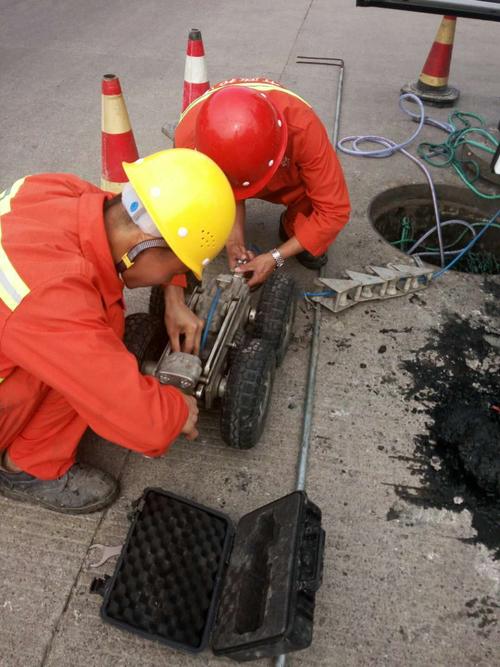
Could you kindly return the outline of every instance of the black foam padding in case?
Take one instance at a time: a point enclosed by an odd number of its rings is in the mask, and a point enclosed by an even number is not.
[[[233,530],[227,518],[222,514],[160,490],[148,489],[144,494],[140,511],[133,523],[112,580],[103,601],[102,615],[108,621],[123,628],[185,650],[201,651],[207,643],[216,599],[214,592],[218,589]]]

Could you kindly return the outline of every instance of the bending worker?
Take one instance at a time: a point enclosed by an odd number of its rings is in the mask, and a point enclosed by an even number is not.
[[[347,222],[350,211],[349,197],[342,169],[322,123],[309,104],[291,91],[268,79],[232,79],[218,84],[194,101],[182,115],[175,134],[175,146],[195,149],[211,157],[223,170],[231,183],[237,202],[236,221],[226,246],[229,266],[232,270],[241,261],[247,261],[245,267],[237,270],[253,273],[248,285],[252,286],[263,282],[290,257],[295,256],[306,268],[317,269],[327,262],[327,249]],[[255,257],[246,247],[244,234],[245,216],[245,200],[252,197],[287,206],[280,219],[279,230],[281,245]]]
[[[211,159],[193,151],[173,148],[124,165],[129,181],[122,194],[115,197],[70,174],[46,174],[24,177],[0,195],[0,493],[69,514],[95,511],[111,503],[119,492],[117,482],[107,473],[74,461],[78,443],[88,426],[104,438],[150,457],[161,456],[182,432],[189,439],[195,438],[198,413],[195,399],[140,373],[134,356],[123,346],[124,318],[123,285],[130,288],[162,284],[189,269],[200,279],[204,267],[221,251],[231,230],[235,212],[234,196],[225,175]]]

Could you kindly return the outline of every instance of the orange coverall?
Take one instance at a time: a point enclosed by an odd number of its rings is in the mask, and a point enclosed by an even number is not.
[[[265,92],[269,99],[283,114],[288,127],[288,143],[282,163],[265,188],[255,195],[256,198],[287,206],[284,221],[284,226],[289,236],[295,235],[303,248],[316,256],[324,253],[348,221],[350,210],[349,196],[342,169],[322,123],[310,105],[292,92],[269,79],[234,79],[219,83],[193,102],[182,115],[175,134],[175,147],[195,148],[195,138],[196,120],[203,101],[221,87],[228,85],[243,85]]]
[[[106,439],[149,456],[160,456],[179,434],[188,416],[187,406],[179,391],[140,374],[134,357],[123,345],[124,318],[123,285],[115,269],[104,226],[103,203],[111,195],[74,176],[66,174],[43,174],[20,179],[0,196],[0,449],[8,448],[12,459],[22,470],[41,479],[53,479],[63,475],[74,462],[77,445],[87,426]]]

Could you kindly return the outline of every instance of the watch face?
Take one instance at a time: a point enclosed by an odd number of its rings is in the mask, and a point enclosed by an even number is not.
[[[278,249],[274,249],[270,252],[272,256],[275,261],[277,268],[281,268],[284,264],[284,260],[280,253]]]

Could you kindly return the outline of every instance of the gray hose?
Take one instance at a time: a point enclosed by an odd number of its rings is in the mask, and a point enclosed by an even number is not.
[[[462,220],[454,219],[439,223],[441,228],[453,224],[459,224],[468,228],[471,232],[473,237],[477,236],[472,224]],[[438,226],[436,225],[429,230],[419,239],[415,242],[413,246],[407,251],[407,254],[412,254],[417,247],[425,240],[434,233]],[[419,255],[424,254],[430,254],[426,252],[427,253],[418,253]],[[431,254],[439,254],[435,252]],[[449,246],[444,246],[445,248]]]
[[[419,123],[417,128],[410,138],[400,143],[395,142],[385,137],[370,135],[349,136],[342,139],[338,142],[338,147],[342,152],[355,156],[380,158],[390,156],[399,151],[409,158],[424,172],[430,187],[436,223],[434,227],[420,238],[406,254],[412,254],[419,245],[431,234],[437,232],[439,252],[434,254],[439,254],[441,266],[445,267],[445,254],[451,254],[445,251],[442,235],[442,227],[446,224],[459,224],[468,226],[467,221],[456,220],[441,222],[435,187],[430,172],[424,163],[413,156],[405,149],[419,134],[425,123],[451,133],[453,128],[450,124],[437,121],[425,115],[424,107],[421,101],[417,96],[410,93],[400,95],[399,104],[401,109],[415,121]],[[419,109],[419,114],[412,112],[402,104],[405,99],[415,102]],[[381,149],[365,150],[360,148],[360,143],[373,143],[386,147]],[[351,142],[352,148],[348,148],[345,143]],[[427,253],[415,253],[419,255],[430,255]]]

